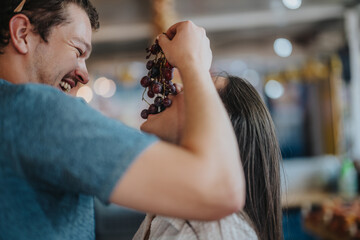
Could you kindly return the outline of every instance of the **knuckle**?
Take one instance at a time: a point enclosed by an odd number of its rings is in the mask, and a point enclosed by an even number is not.
[[[191,25],[193,23],[189,20],[187,20],[183,22],[185,23],[183,24],[187,25]]]
[[[206,30],[202,27],[198,27],[197,30],[200,35],[206,36]]]

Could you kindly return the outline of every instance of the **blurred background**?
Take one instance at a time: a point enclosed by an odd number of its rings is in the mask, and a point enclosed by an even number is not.
[[[212,74],[224,72],[243,77],[252,83],[259,92],[269,108],[275,123],[284,160],[282,177],[284,216],[284,239],[360,239],[360,213],[349,217],[349,213],[359,213],[357,167],[360,158],[360,1],[350,0],[103,0],[92,0],[100,15],[101,29],[93,35],[93,53],[87,63],[91,79],[88,85],[79,89],[78,96],[85,98],[90,105],[107,115],[136,128],[142,123],[140,111],[148,106],[142,99],[143,89],[139,84],[141,77],[147,74],[145,49],[153,43],[155,37],[177,21],[190,20],[206,29],[214,55]],[[144,215],[140,213],[110,205],[105,206],[97,202],[97,239],[131,239]],[[175,74],[175,82],[180,80]]]

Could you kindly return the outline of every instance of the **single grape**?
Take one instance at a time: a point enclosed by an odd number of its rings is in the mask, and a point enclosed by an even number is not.
[[[142,109],[141,116],[143,119],[147,119],[149,114],[147,109],[144,109],[143,111]]]
[[[159,77],[160,71],[158,67],[153,67],[150,71],[151,76],[152,78],[156,78],[158,75]]]
[[[155,106],[155,104],[151,104],[148,109],[148,113],[151,114],[155,114],[158,112],[158,108],[159,107]]]
[[[154,99],[154,104],[155,106],[160,107],[162,105],[163,101],[162,97],[159,96]]]
[[[163,105],[166,107],[170,107],[172,103],[171,99],[167,98],[164,98],[163,101]]]
[[[159,83],[155,83],[151,86],[153,87],[151,88],[153,93],[158,94],[162,91],[162,85]]]
[[[146,65],[146,67],[149,71],[154,65],[154,61],[153,60],[149,60]]]
[[[147,76],[145,76],[141,79],[140,84],[141,82],[141,86],[145,87],[145,88],[149,86],[151,82],[151,79]]]
[[[170,93],[176,95],[177,94],[175,85],[171,84],[173,85],[169,85],[169,87]]]
[[[147,93],[148,97],[150,98],[154,98],[155,95],[154,92],[153,92],[149,89]]]
[[[171,69],[167,68],[166,67],[163,71],[163,74],[166,81],[168,81],[172,80],[173,76],[173,71]]]

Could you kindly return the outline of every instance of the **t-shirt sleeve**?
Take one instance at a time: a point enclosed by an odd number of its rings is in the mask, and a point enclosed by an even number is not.
[[[126,126],[118,121],[106,117],[80,100],[66,95],[59,91],[50,87],[38,85],[24,85],[19,93],[11,99],[11,106],[6,107],[8,114],[4,121],[5,136],[9,143],[8,153],[11,160],[11,167],[21,176],[26,178],[31,182],[39,184],[46,184],[66,191],[77,192],[96,196],[104,202],[107,202],[114,187],[130,165],[147,147],[156,142],[157,138]]]

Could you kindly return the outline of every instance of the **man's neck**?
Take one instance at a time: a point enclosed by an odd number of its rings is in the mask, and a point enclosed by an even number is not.
[[[26,65],[24,61],[25,59],[23,55],[21,55],[11,54],[12,49],[8,47],[9,48],[5,48],[5,50],[4,54],[0,54],[0,79],[3,79],[15,84],[22,84],[32,81],[29,79],[31,79],[29,75],[26,70]]]

